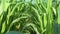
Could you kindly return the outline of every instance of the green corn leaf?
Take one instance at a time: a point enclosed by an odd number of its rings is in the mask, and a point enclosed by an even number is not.
[[[17,3],[14,8],[13,8],[11,13],[8,15],[11,16],[14,12],[14,11],[18,6],[19,5],[23,3],[24,2],[19,2],[21,3]],[[23,5],[23,7],[24,7],[24,6]]]
[[[24,17],[20,17],[14,20],[13,20],[8,29],[7,31],[8,33],[13,24],[19,21],[20,21],[20,19],[29,17],[27,16],[22,16]]]
[[[6,26],[5,21],[2,25],[2,28],[1,33],[4,33],[6,28]]]
[[[0,16],[3,12],[3,8],[2,7],[4,6],[0,5]]]
[[[47,20],[46,13],[44,13],[44,26],[45,28],[47,24]]]
[[[35,24],[31,23],[27,23],[24,27],[23,30],[27,27],[32,26],[36,33],[39,34],[41,34],[37,31],[39,30],[37,29]]]
[[[53,6],[52,8],[55,15],[56,15],[56,10]]]

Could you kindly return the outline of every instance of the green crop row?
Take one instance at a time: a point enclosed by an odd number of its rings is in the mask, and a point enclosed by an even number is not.
[[[58,24],[57,19],[58,19],[57,6],[58,8],[57,3],[57,1],[53,0],[9,0],[11,1],[6,0],[2,0],[0,6],[1,7],[0,12],[0,33],[3,34],[4,34],[11,31],[18,31],[23,33],[24,34],[53,34],[57,33],[57,34],[59,33],[54,31],[56,31],[55,28],[56,30],[55,25],[56,24]]]

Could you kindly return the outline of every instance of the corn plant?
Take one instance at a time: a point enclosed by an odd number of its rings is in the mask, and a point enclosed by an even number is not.
[[[24,34],[55,34],[55,30],[56,32],[54,25],[55,27],[55,24],[58,24],[57,21],[58,16],[57,18],[58,13],[57,15],[57,11],[56,7],[57,9],[56,4],[57,6],[56,2],[52,2],[55,0],[2,0],[1,4],[0,5],[1,7],[2,5],[2,11],[0,10],[1,11],[0,16],[0,33],[3,34],[7,33],[11,31],[16,31],[20,32]],[[54,3],[55,5],[56,6],[53,5]],[[58,34],[57,32],[56,34]],[[56,22],[57,23],[55,23],[55,22]]]

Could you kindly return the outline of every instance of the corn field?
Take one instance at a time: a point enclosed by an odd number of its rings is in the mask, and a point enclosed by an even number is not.
[[[60,13],[59,15],[60,11],[60,1],[58,0],[0,0],[0,34],[60,34]]]

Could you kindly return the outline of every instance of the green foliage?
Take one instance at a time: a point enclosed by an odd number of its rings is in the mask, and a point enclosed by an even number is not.
[[[1,29],[0,27],[0,33],[3,34],[7,33],[11,31],[18,31],[23,33],[24,34],[55,34],[53,26],[55,20],[56,24],[57,22],[57,13],[56,6],[53,6],[53,0],[28,0],[30,1],[24,0],[17,1],[15,0],[11,0],[7,1],[9,0],[4,0],[3,2],[2,0],[1,6],[3,6],[2,9],[3,7],[2,13],[0,15],[0,25]]]

